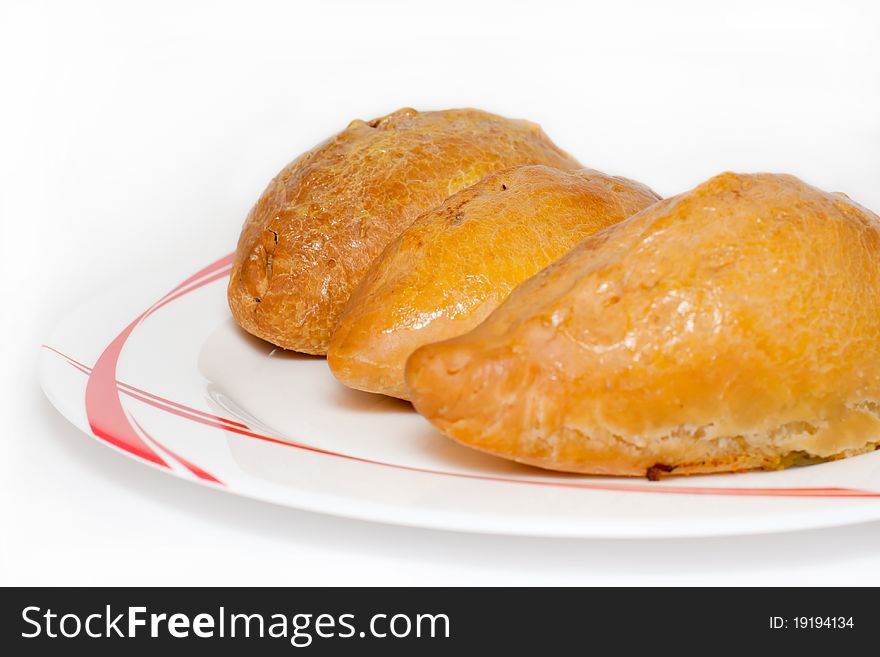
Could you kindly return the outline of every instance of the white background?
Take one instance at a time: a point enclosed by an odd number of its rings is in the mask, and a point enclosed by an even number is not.
[[[880,524],[749,538],[646,541],[543,540],[467,535],[376,525],[270,506],[201,488],[143,467],[87,439],[63,420],[41,395],[36,377],[38,346],[57,320],[111,281],[181,263],[200,265],[233,248],[242,219],[270,177],[288,160],[357,117],[368,119],[407,105],[426,110],[468,105],[536,121],[560,144],[589,166],[640,179],[665,196],[684,190],[725,169],[786,171],[880,211],[880,4],[873,2],[515,2],[178,2],[3,2],[0,11],[0,171],[2,326],[0,462],[0,584],[880,584]]]

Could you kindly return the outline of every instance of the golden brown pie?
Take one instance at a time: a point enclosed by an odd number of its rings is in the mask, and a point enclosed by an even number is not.
[[[407,398],[403,369],[407,358],[417,347],[460,335],[472,329],[503,301],[514,287],[560,257],[582,239],[604,229],[657,201],[659,197],[641,184],[587,169],[571,172],[535,165],[501,171],[454,195],[434,209],[425,213],[386,247],[352,295],[329,347],[328,362],[336,377],[352,388]]]
[[[415,408],[443,432],[464,444],[500,456],[551,469],[609,475],[683,474],[781,468],[791,464],[844,457],[875,449],[880,441],[880,219],[843,195],[826,193],[787,175],[725,173],[679,196],[665,200],[580,243],[570,253],[518,287],[480,326],[465,335],[418,349],[407,362],[406,379]]]
[[[324,354],[344,305],[377,254],[421,213],[441,203],[448,196],[475,183],[493,171],[525,164],[544,164],[564,169],[581,168],[573,158],[555,146],[536,124],[471,109],[425,112],[403,109],[371,122],[354,121],[342,132],[304,154],[283,169],[269,185],[249,215],[242,230],[228,288],[228,299],[234,318],[246,331],[284,348],[314,354]]]

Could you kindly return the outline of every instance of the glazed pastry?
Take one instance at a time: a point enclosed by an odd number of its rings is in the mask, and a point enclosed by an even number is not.
[[[648,476],[770,469],[860,454],[880,445],[880,219],[843,195],[826,193],[787,175],[740,175],[725,173],[684,194],[665,200],[580,243],[570,253],[518,287],[479,327],[461,337],[418,349],[407,362],[406,377],[413,405],[440,430],[464,444],[500,456],[551,469],[594,474]]]
[[[238,245],[228,289],[228,299],[233,316],[245,330],[283,348],[323,355],[347,300],[373,260],[391,240],[423,212],[494,171],[523,164],[545,164],[564,169],[581,168],[573,158],[555,146],[537,125],[470,109],[420,113],[411,109],[404,109],[371,122],[353,121],[344,131],[293,161],[272,181],[247,218]]]
[[[579,241],[658,201],[658,196],[641,184],[586,169],[571,173],[544,166],[526,166],[498,172],[447,199],[438,207],[423,214],[382,252],[350,299],[328,350],[328,365],[339,380],[353,388],[407,398],[404,377],[405,361],[417,347],[460,335],[472,329],[503,301],[515,286],[566,253]]]

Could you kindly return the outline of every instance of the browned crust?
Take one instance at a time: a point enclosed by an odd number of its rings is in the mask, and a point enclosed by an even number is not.
[[[351,297],[331,341],[327,362],[335,376],[348,387],[407,399],[403,370],[408,356],[420,346],[460,335],[477,326],[518,284],[569,251],[577,242],[618,222],[656,202],[660,197],[642,184],[589,169],[567,172],[545,166],[533,165],[503,170],[452,196],[419,217],[383,250]]]
[[[786,467],[799,460],[842,458],[875,449],[880,427],[880,218],[841,195],[825,193],[791,176],[727,174],[715,177],[690,192],[662,201],[576,246],[570,253],[518,287],[478,328],[458,338],[420,348],[407,360],[406,379],[415,408],[446,434],[472,448],[545,468],[582,473],[633,476],[710,473]]]
[[[342,132],[303,155],[283,169],[269,185],[246,220],[239,242],[228,288],[228,301],[234,318],[246,331],[284,348],[312,354],[324,354],[346,301],[374,258],[414,217],[493,171],[523,164],[545,164],[564,169],[580,168],[576,160],[555,146],[537,125],[471,109],[425,112],[403,109],[373,121],[354,121]]]

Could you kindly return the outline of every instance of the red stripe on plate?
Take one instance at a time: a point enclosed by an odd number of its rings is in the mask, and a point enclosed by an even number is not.
[[[132,420],[140,432],[179,462],[191,472],[199,478],[216,484],[223,485],[221,481],[201,468],[197,466],[173,451],[165,445],[158,441],[144,429],[142,425],[132,416]]]
[[[669,486],[657,484],[605,484],[581,482],[551,482],[449,472],[388,463],[339,453],[264,435],[248,430],[244,430],[206,419],[207,413],[200,416],[160,404],[148,397],[122,390],[133,398],[183,418],[244,436],[284,446],[369,464],[428,474],[497,482],[609,491],[713,495],[809,497],[850,497],[873,498],[880,497],[880,493],[854,489],[829,487],[823,488],[738,488]],[[178,456],[149,436],[155,442],[191,469],[195,468],[207,475],[203,470]],[[70,364],[80,371],[87,373],[87,367],[75,364],[71,358]],[[189,408],[178,404],[183,409]]]
[[[175,407],[185,411],[221,422],[242,428],[249,428],[246,424],[199,410],[171,400],[167,399],[131,385],[117,380],[117,385],[121,390],[125,394],[137,393],[144,396],[149,397],[156,401],[166,405]],[[91,373],[92,368],[86,365],[53,347],[43,344],[42,347],[57,354],[66,360],[69,364],[87,375]]]
[[[233,255],[229,254],[209,265],[187,279],[132,322],[107,346],[94,365],[86,386],[85,404],[88,421],[94,435],[140,458],[160,466],[169,467],[163,459],[143,441],[129,422],[122,405],[116,380],[116,369],[123,346],[136,327],[150,314],[170,301],[217,279],[229,268]]]
[[[223,278],[229,273],[230,269],[227,267],[206,278],[201,279],[195,284],[187,288],[165,297],[147,311],[143,316],[144,319],[169,303],[199,288],[216,280]]]
[[[178,291],[202,277],[212,273],[224,267],[231,268],[234,258],[234,251],[206,266],[185,280],[169,292],[166,297]]]
[[[128,337],[141,320],[142,315],[123,330],[110,344],[100,356],[88,378],[85,397],[86,413],[92,432],[98,437],[140,458],[164,467],[168,467],[167,463],[138,436],[128,420],[121,403],[116,382],[116,367],[120,353]]]
[[[691,487],[660,484],[609,484],[589,482],[569,482],[530,480],[442,471],[384,462],[331,451],[253,432],[246,425],[197,410],[125,384],[118,384],[125,387],[120,391],[138,400],[183,418],[240,435],[288,447],[373,465],[426,474],[495,482],[604,491],[695,495],[880,498],[880,492],[834,487],[819,488]],[[86,393],[86,409],[92,431],[98,436],[140,457],[168,467],[140,438],[129,423],[120,401],[115,372],[121,349],[139,323],[166,304],[225,276],[232,260],[231,254],[204,268],[180,284],[142,314],[109,344],[91,371]],[[217,480],[200,468],[176,455],[150,436],[149,438],[201,478]],[[88,367],[46,344],[49,349],[65,358],[78,369],[88,374]],[[111,435],[114,430],[120,434]]]

